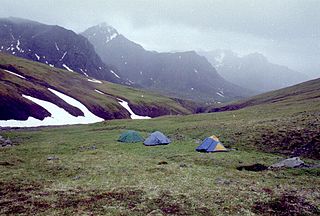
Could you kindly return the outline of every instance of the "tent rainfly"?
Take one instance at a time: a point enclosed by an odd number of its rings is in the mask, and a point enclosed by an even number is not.
[[[158,131],[151,133],[150,136],[144,141],[144,145],[148,146],[165,145],[171,143],[170,139],[165,136],[164,134]]]
[[[132,143],[139,142],[143,142],[144,140],[144,138],[136,131],[132,130],[128,130],[128,131],[123,132],[118,139],[119,142]]]
[[[227,150],[219,140],[216,136],[212,135],[214,136],[208,137],[196,148],[196,151],[203,152],[223,152],[227,151]]]

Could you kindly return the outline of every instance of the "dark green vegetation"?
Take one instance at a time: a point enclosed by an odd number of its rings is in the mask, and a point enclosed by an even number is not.
[[[179,103],[187,104],[192,110],[194,105],[190,102],[172,99],[148,92],[103,81],[103,84],[97,83],[89,82],[87,77],[68,71],[47,66],[47,65],[0,53],[0,119],[4,120],[11,119],[25,120],[30,116],[40,119],[42,119],[50,114],[41,107],[20,96],[23,94],[54,103],[63,108],[73,115],[78,116],[83,114],[78,108],[71,106],[49,91],[48,88],[55,89],[76,99],[83,103],[92,112],[98,116],[106,119],[125,118],[129,118],[129,113],[118,103],[117,98],[128,101],[133,111],[139,115],[147,115],[153,117],[162,115],[177,114],[188,114],[192,112],[184,107]],[[4,71],[6,69],[26,77],[25,80]],[[98,93],[94,90],[98,90],[104,93],[104,95]]]
[[[54,127],[0,131],[1,136],[10,138],[16,146],[0,149],[0,214],[13,214],[68,215],[72,214],[83,215],[216,215],[250,215],[254,214],[275,215],[318,215],[320,204],[320,168],[250,171],[237,169],[237,167],[257,164],[268,166],[288,156],[278,153],[282,152],[289,155],[300,152],[304,161],[309,164],[319,164],[318,152],[305,154],[303,143],[295,140],[314,140],[308,143],[316,152],[319,146],[319,115],[320,99],[312,97],[304,100],[290,100],[291,96],[279,103],[263,104],[233,111],[184,116],[162,117],[150,120],[117,120],[82,126]],[[142,143],[126,144],[117,142],[120,133],[129,129],[139,131],[145,137],[152,132],[158,130],[169,136],[173,142],[165,146],[146,147]],[[212,134],[216,134],[225,146],[237,150],[221,153],[205,154],[196,152],[195,148],[199,145],[200,140]]]

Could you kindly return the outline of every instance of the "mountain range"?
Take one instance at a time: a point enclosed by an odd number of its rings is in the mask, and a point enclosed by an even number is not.
[[[269,62],[267,58],[260,53],[252,53],[241,57],[233,51],[229,50],[214,50],[216,51],[203,52],[199,52],[199,54],[206,57],[210,62],[217,70],[220,75],[227,80],[238,85],[242,87],[247,88],[260,93],[278,89],[282,88],[302,82],[307,80],[309,78],[307,76],[297,71],[292,70],[285,66],[280,65]]]
[[[106,64],[111,65],[118,68],[118,77],[127,79],[129,83],[138,85],[146,89],[156,91],[171,96],[176,96],[197,101],[209,101],[214,102],[228,101],[242,98],[253,94],[254,92],[230,83],[220,76],[212,65],[204,57],[199,56],[195,51],[167,53],[162,53],[146,50],[140,45],[128,39],[111,26],[104,23],[99,25],[91,27],[82,33],[93,45],[97,53]]]
[[[187,99],[199,102],[207,102],[220,103],[244,98],[255,94],[288,86],[306,80],[305,76],[286,67],[270,63],[263,55],[256,53],[240,57],[231,51],[223,50],[218,50],[210,52],[200,52],[200,56],[194,51],[161,53],[146,50],[140,45],[130,40],[110,26],[104,23],[89,28],[80,34],[56,25],[48,25],[28,20],[17,18],[1,18],[0,23],[0,52],[6,53],[16,56],[43,63],[51,67],[61,68],[71,72],[75,72],[94,79],[103,80],[132,86],[163,94],[170,97]]]

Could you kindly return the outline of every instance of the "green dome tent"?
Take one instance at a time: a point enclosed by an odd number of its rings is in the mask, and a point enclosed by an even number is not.
[[[139,142],[143,142],[144,140],[144,139],[137,131],[129,130],[124,132],[123,132],[118,139],[119,142],[132,143]]]

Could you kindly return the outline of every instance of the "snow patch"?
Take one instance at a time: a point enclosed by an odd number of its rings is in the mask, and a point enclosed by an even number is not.
[[[87,77],[89,77],[87,73],[82,70],[84,69],[80,69],[81,72]]]
[[[117,98],[119,102],[118,103],[127,110],[130,114],[131,119],[151,119],[151,117],[147,116],[140,116],[135,114],[130,107],[129,108],[128,102],[125,101],[121,99]]]
[[[106,39],[105,43],[108,43],[109,42],[118,36],[118,34],[117,33],[113,33],[112,35],[106,37]],[[109,32],[110,32],[110,31],[109,30]]]
[[[3,70],[6,72],[16,76],[23,79],[27,79],[23,76],[8,70]]]
[[[117,74],[112,70],[109,71],[118,78],[120,79],[120,76]]]
[[[76,117],[70,114],[62,108],[61,108],[54,104],[50,102],[31,97],[32,96],[22,95],[25,98],[39,105],[51,113],[51,117],[46,117],[43,121],[30,117],[26,121],[16,120],[9,120],[5,121],[1,120],[0,125],[2,127],[32,127],[43,126],[58,125],[81,124],[86,124],[104,121],[104,119],[96,116],[92,113],[81,103],[73,98],[59,92],[55,90],[48,88],[48,89],[63,100],[71,105],[76,107],[81,110],[84,114],[84,116],[80,116]]]
[[[101,83],[99,84],[103,83],[99,80],[93,79],[86,79],[90,82],[97,83]]]
[[[20,47],[20,40],[19,39],[17,40],[16,49],[20,52],[24,52]]]
[[[40,56],[35,53],[36,58],[39,60],[40,60]]]
[[[66,52],[64,52],[63,56],[58,60],[61,61],[62,61],[66,55],[67,54],[67,50]]]
[[[75,72],[73,70],[69,68],[66,64],[61,65],[66,69],[71,72]]]
[[[116,33],[114,33],[110,36],[110,40],[112,40],[118,36],[118,34]]]
[[[100,94],[105,95],[104,93],[96,89],[94,91]]]
[[[59,51],[60,50],[57,43],[55,41],[55,46],[57,51]]]
[[[216,92],[216,94],[222,97],[225,97],[222,93],[218,92]]]

